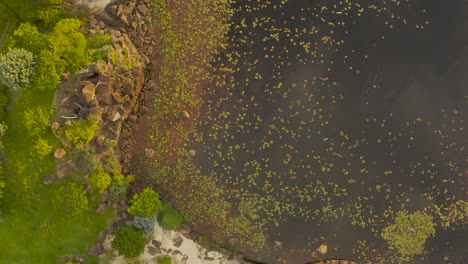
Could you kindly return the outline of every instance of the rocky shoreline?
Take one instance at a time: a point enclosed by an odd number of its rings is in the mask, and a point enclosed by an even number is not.
[[[65,126],[70,125],[72,121],[85,119],[91,114],[101,116],[100,127],[90,144],[95,150],[99,159],[110,153],[105,146],[105,141],[112,140],[118,143],[112,152],[121,162],[123,174],[128,174],[131,156],[132,139],[136,125],[149,111],[150,102],[149,93],[155,88],[151,79],[153,68],[153,48],[156,44],[152,34],[151,0],[112,1],[104,8],[97,8],[94,4],[91,9],[84,5],[79,5],[74,1],[67,1],[64,5],[88,13],[88,35],[103,34],[112,36],[112,45],[115,51],[112,56],[108,56],[109,63],[100,60],[90,67],[72,74],[68,73],[64,74],[62,84],[58,87],[54,100],[54,108],[56,113],[53,118],[52,131],[57,134]],[[141,257],[148,260],[164,255],[171,255],[181,263],[248,263],[241,254],[220,248],[214,248],[201,236],[196,233],[187,225],[183,225],[176,231],[163,230],[157,223],[156,231],[167,235],[160,241],[152,238]],[[101,231],[96,242],[88,249],[88,254],[97,257],[102,261],[114,263],[126,263],[122,256],[110,261],[109,256],[116,255],[110,244],[116,229],[131,223],[132,217],[126,211],[128,205],[124,202],[119,204],[113,203],[105,197],[101,201],[96,213],[102,214],[109,208],[114,208],[116,215],[105,230]],[[70,176],[74,166],[64,158],[67,153],[57,154],[57,180],[62,180]],[[180,248],[182,239],[194,247],[188,251],[195,251],[199,253],[184,252]],[[65,262],[71,260],[82,263],[83,257],[66,258]],[[55,181],[55,177],[47,177],[44,181],[48,185]],[[156,238],[161,234],[154,234]],[[172,248],[166,244],[172,244]]]
[[[52,130],[56,133],[64,126],[70,124],[71,120],[82,120],[93,114],[102,117],[99,129],[90,144],[96,151],[98,158],[109,154],[104,145],[106,140],[115,140],[117,144],[112,153],[120,160],[123,174],[129,174],[131,156],[132,140],[137,124],[149,111],[151,95],[155,88],[152,78],[154,48],[156,44],[152,25],[151,0],[115,0],[106,5],[105,8],[97,8],[94,4],[92,10],[71,0],[65,5],[87,12],[89,16],[88,35],[103,34],[112,36],[112,45],[115,51],[113,56],[108,56],[109,63],[100,60],[87,69],[79,71],[72,75],[68,73],[63,76],[63,82],[57,90],[54,102],[56,114],[53,120]],[[187,225],[183,225],[176,231],[165,230],[156,223],[155,232],[140,259],[147,261],[157,261],[159,256],[170,255],[180,263],[224,263],[228,264],[245,263],[259,263],[244,258],[241,253],[215,247],[201,235],[196,233]],[[123,257],[116,257],[110,243],[116,230],[131,223],[133,217],[126,212],[127,206],[125,202],[117,204],[103,197],[96,212],[102,214],[110,207],[114,208],[116,215],[105,230],[101,231],[95,244],[89,248],[88,254],[99,258],[101,262],[112,263],[128,263]],[[72,164],[61,161],[67,153],[55,154],[58,159],[57,179],[62,180],[70,175]],[[337,259],[308,262],[307,264],[358,264],[355,262]],[[56,179],[48,175],[43,183],[50,184]],[[64,259],[83,263],[83,258],[76,257]],[[279,257],[277,263],[287,263]],[[324,253],[318,252],[317,257]]]

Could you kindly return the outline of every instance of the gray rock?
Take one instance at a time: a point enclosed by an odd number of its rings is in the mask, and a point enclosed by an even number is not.
[[[57,167],[57,180],[61,181],[70,176],[71,169],[69,165],[67,164],[62,164]]]
[[[181,113],[181,117],[184,119],[189,119],[190,118],[190,114],[186,111],[182,111]]]
[[[49,174],[44,178],[43,183],[47,185],[52,184],[55,180],[55,175],[53,174]]]
[[[58,159],[62,159],[66,156],[67,152],[62,148],[58,148],[54,153],[54,157]]]
[[[84,70],[77,71],[75,74],[75,76],[77,80],[90,78],[91,77],[95,74],[94,72],[90,71],[87,69],[82,69]]]
[[[187,237],[190,236],[191,232],[192,232],[191,228],[184,224],[183,224],[176,230],[185,236]]]
[[[89,248],[88,253],[88,254],[92,256],[97,257],[103,253],[104,251],[103,247],[101,243],[97,243],[95,244]]]
[[[149,112],[149,108],[146,106],[140,106],[140,113],[143,114],[143,115],[148,113]]]
[[[123,103],[125,99],[120,94],[114,93],[113,92],[112,97],[118,104],[119,104]]]
[[[161,247],[162,243],[160,241],[156,240],[152,240],[152,242],[151,242],[154,247],[159,248]]]
[[[174,250],[172,253],[172,255],[182,255],[182,253],[178,250]]]
[[[96,213],[101,214],[101,215],[106,211],[107,207],[106,203],[100,203],[96,211]]]
[[[111,89],[110,85],[101,83],[96,88],[95,95],[100,104],[110,104]]]
[[[99,59],[90,67],[90,71],[100,74],[104,73],[107,69],[107,65],[105,61],[101,59]]]
[[[138,117],[134,114],[131,115],[127,118],[133,122],[137,121]]]
[[[105,230],[104,230],[100,232],[98,236],[98,241],[102,243],[105,239],[107,235],[107,231]]]
[[[60,126],[61,125],[57,122],[53,122],[51,126],[51,130],[53,134],[56,134]]]
[[[150,9],[149,11],[148,7],[145,7],[147,6],[142,4],[138,6],[138,11],[140,11],[140,13],[142,16],[146,16],[149,15]]]
[[[181,237],[177,236],[177,237],[173,239],[173,244],[175,248],[176,246],[178,249],[181,245],[183,241],[183,239]]]
[[[148,249],[148,253],[153,256],[156,255],[157,251],[157,249],[155,247],[149,246],[146,248]]]
[[[149,158],[153,158],[155,155],[155,150],[146,148],[145,151],[145,157]]]
[[[82,90],[82,94],[86,102],[87,103],[88,103],[93,99],[94,99],[96,88],[95,90],[95,85],[92,83],[87,83]]]
[[[191,156],[195,156],[196,154],[196,150],[192,149],[191,150],[190,148],[189,153]]]
[[[89,110],[89,114],[94,114],[100,116],[102,115],[104,111],[102,107],[98,106],[93,106],[95,107],[91,107]]]

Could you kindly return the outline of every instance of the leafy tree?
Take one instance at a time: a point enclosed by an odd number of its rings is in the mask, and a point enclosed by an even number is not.
[[[35,141],[35,143],[33,147],[33,156],[39,159],[41,159],[45,157],[51,153],[53,149],[53,146],[48,145],[48,141],[40,137]]]
[[[416,212],[412,214],[409,214],[405,211],[399,211],[395,219],[395,224],[389,226],[384,229],[381,236],[388,241],[391,249],[397,249],[400,254],[410,256],[420,254],[423,252],[425,243],[428,237],[433,236],[435,232],[434,224],[431,217],[421,212]]]
[[[0,57],[0,83],[10,88],[14,92],[18,92],[22,89],[30,86],[32,82],[31,80],[34,74],[36,62],[34,55],[30,52],[24,49],[12,48],[5,54]]]
[[[147,236],[151,235],[154,231],[154,226],[156,222],[156,217],[151,217],[135,216],[135,217],[132,223],[135,228],[144,232],[146,236]]]
[[[72,125],[65,130],[65,134],[70,142],[76,145],[79,144],[86,144],[90,142],[93,138],[95,134],[95,133],[99,128],[99,126],[90,122],[89,120],[85,120],[81,121],[73,122]]]
[[[60,186],[56,191],[54,197],[54,202],[56,207],[60,210],[64,211],[72,216],[77,216],[81,214],[88,209],[88,199],[86,195],[86,192],[82,186],[75,183],[69,183]]]
[[[87,42],[86,38],[83,33],[79,31],[81,27],[81,21],[77,19],[73,18],[68,18],[60,20],[54,27],[54,31],[49,37],[49,43],[53,51],[61,58],[66,61],[70,71],[72,72],[77,71],[81,67],[88,61],[86,49],[87,49]]]
[[[109,199],[114,202],[120,202],[125,201],[125,200],[127,196],[128,185],[122,180],[120,180],[114,179],[111,183],[109,187]]]
[[[121,165],[120,163],[114,155],[107,155],[101,160],[102,166],[106,172],[110,173],[114,175],[119,174],[121,169]]]
[[[111,244],[114,249],[118,250],[119,254],[129,258],[133,258],[138,256],[144,251],[145,243],[144,232],[137,230],[131,226],[124,226],[117,231],[114,239]]]
[[[164,227],[168,229],[173,230],[177,229],[184,221],[184,217],[178,212],[176,208],[173,207],[171,203],[165,203],[161,210],[161,211],[158,217],[158,221],[162,227]]]
[[[76,165],[83,173],[87,173],[91,172],[95,170],[98,164],[98,160],[96,156],[94,148],[88,146],[82,145],[77,145],[72,151],[70,154],[71,159],[75,161]]]
[[[159,198],[159,194],[150,188],[146,188],[143,192],[134,195],[131,201],[131,205],[128,210],[129,213],[136,216],[137,214],[138,216],[151,217],[156,216],[161,208],[162,204],[161,200]]]
[[[109,186],[110,185],[112,180],[110,175],[101,167],[98,167],[96,170],[89,175],[89,183],[96,189],[100,189],[101,191],[105,191]]]
[[[38,28],[27,21],[26,23],[21,23],[18,27],[13,33],[13,40],[12,45],[19,48],[25,49],[29,51],[38,56],[41,51],[47,46],[47,35],[43,33],[39,32]]]
[[[33,81],[34,86],[36,89],[45,91],[50,90],[55,90],[60,83],[61,78],[60,75],[66,68],[66,62],[57,56],[53,51],[45,49],[39,52],[39,63]]]

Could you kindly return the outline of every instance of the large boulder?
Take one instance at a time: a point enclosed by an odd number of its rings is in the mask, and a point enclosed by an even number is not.
[[[157,250],[156,248],[152,246],[148,246],[147,249],[148,249],[148,253],[152,256],[156,255],[157,251]]]
[[[95,95],[100,104],[110,104],[111,90],[112,90],[111,86],[107,83],[100,83],[96,88]]]
[[[57,167],[57,178],[60,182],[69,176],[70,176],[71,170],[70,166],[67,164],[62,164],[58,166]]]
[[[89,82],[84,86],[82,90],[82,94],[86,102],[87,103],[89,103],[93,98],[94,100],[95,94],[95,90],[96,92],[95,86],[93,83]]]
[[[65,150],[63,148],[59,148],[55,151],[54,156],[55,158],[59,159],[63,159],[66,155],[67,154]]]
[[[100,74],[104,73],[107,69],[107,65],[105,61],[101,59],[100,59],[90,67],[90,71]]]
[[[184,224],[183,224],[176,230],[185,236],[187,237],[190,236],[191,232],[192,232],[191,228]]]

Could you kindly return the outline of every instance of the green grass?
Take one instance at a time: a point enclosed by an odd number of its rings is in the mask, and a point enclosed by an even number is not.
[[[18,17],[6,7],[6,3],[2,0],[0,3],[0,46],[2,45],[4,37],[9,33],[13,32],[12,31],[18,24],[20,22]]]
[[[95,243],[99,232],[106,227],[106,222],[112,217],[113,213],[110,209],[102,216],[95,213],[100,196],[90,197],[89,210],[78,217],[74,217],[67,215],[61,210],[53,206],[54,193],[59,184],[45,185],[41,182],[48,173],[55,173],[56,167],[55,159],[52,153],[40,160],[34,157],[33,146],[38,136],[32,134],[26,125],[24,118],[24,111],[40,107],[50,111],[54,94],[53,89],[39,92],[33,87],[24,90],[21,95],[10,95],[10,108],[5,121],[9,127],[3,139],[5,147],[4,160],[5,179],[6,185],[3,198],[0,202],[0,263],[58,263],[61,257],[73,255],[80,255],[86,258],[87,263],[98,263],[97,259],[85,254],[89,247]],[[12,32],[20,22],[18,17],[9,12],[5,6],[5,1],[0,1],[0,36],[7,27],[7,22],[15,26],[8,28],[8,33]],[[41,138],[47,140],[48,144],[54,146],[53,150],[60,146],[60,142],[52,133],[48,124],[38,124]],[[0,51],[3,44],[0,40]],[[71,178],[65,181],[72,181]]]
[[[99,232],[106,227],[106,221],[112,214],[111,210],[102,216],[95,213],[99,196],[90,201],[91,209],[80,217],[71,217],[52,207],[53,192],[58,185],[44,185],[42,181],[46,174],[55,172],[55,160],[52,154],[41,160],[34,159],[31,154],[34,140],[33,136],[29,135],[24,123],[21,122],[23,113],[28,108],[40,106],[51,106],[53,92],[33,93],[25,92],[8,114],[6,122],[9,128],[4,138],[7,162],[5,163],[6,187],[3,201],[0,208],[3,213],[4,220],[0,225],[0,237],[9,243],[0,243],[0,263],[56,263],[59,257],[72,254],[85,255],[88,247],[94,243]],[[48,128],[41,135],[52,144],[58,145],[57,140]],[[97,260],[89,259],[91,263],[97,263]]]

